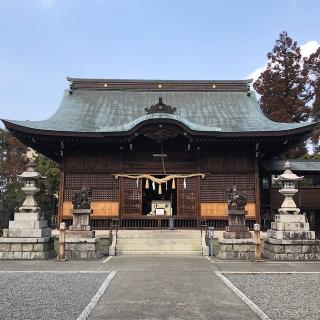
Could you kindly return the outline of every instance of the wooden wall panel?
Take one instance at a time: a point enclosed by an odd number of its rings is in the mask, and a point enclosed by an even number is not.
[[[92,201],[119,201],[119,182],[113,175],[100,173],[94,173],[90,174],[88,173],[84,173],[66,172],[65,175],[64,198],[65,201],[71,201],[73,193],[80,191],[81,187],[85,186],[89,187],[92,191]]]
[[[223,217],[223,216],[227,217],[227,204],[225,203],[202,203],[200,204],[201,212],[201,216],[204,217]],[[246,217],[254,218],[256,214],[256,207],[255,203],[248,203],[245,209],[248,213],[247,213]]]
[[[226,193],[226,188],[234,185],[242,192],[246,192],[248,198],[248,202],[255,202],[255,179],[254,174],[209,174],[204,177],[201,181],[201,202],[213,202],[211,203],[220,202],[227,202]]]
[[[121,212],[123,216],[141,215],[142,213],[142,183],[141,179],[137,181],[133,179],[127,178],[121,178],[122,180],[122,185],[123,191],[122,189],[121,206],[122,204]]]
[[[72,216],[72,212],[73,206],[71,201],[64,201],[63,204],[63,215],[64,219],[66,217],[71,218]]]
[[[194,177],[185,179],[186,188],[184,188],[184,179],[180,178],[176,179],[177,183],[177,216],[181,216],[196,217],[198,216],[199,198],[199,192],[198,188],[199,182],[199,177]]]
[[[227,204],[225,203],[202,203],[200,204],[201,212],[201,216],[208,216],[212,217],[213,216],[217,216],[221,217],[222,216],[227,216],[226,211],[227,213]]]
[[[121,154],[114,154],[107,156],[108,155],[102,156],[86,156],[88,155],[80,156],[68,156],[64,158],[66,172],[84,172],[86,173],[91,172],[95,172],[114,173],[122,170],[123,165],[122,158]]]
[[[222,173],[253,173],[255,169],[254,165],[255,159],[254,155],[251,153],[247,153],[239,151],[233,150],[229,151],[227,147],[226,149],[212,150],[212,154],[203,154],[199,157],[200,161],[199,165],[201,172]]]
[[[101,217],[114,216],[118,216],[119,214],[119,202],[103,202],[93,201],[95,202],[91,202],[91,209],[93,210],[91,218],[92,217],[97,217],[97,216]]]
[[[93,211],[91,217],[102,217],[115,216],[119,215],[119,202],[108,202],[106,201],[102,202],[95,201],[91,202],[91,208]],[[63,203],[63,217],[66,218],[71,218],[72,216],[72,210],[73,206],[71,201],[66,201],[64,202]]]

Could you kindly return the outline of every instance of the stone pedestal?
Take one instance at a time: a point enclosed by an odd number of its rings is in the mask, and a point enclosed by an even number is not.
[[[320,260],[320,241],[315,239],[315,232],[309,230],[309,223],[307,223],[304,215],[300,214],[279,214],[275,216],[275,220],[271,225],[271,229],[267,231],[267,236],[264,240],[264,246],[263,253],[264,257],[274,260]]]
[[[247,260],[251,260],[255,258],[254,251],[254,245],[252,237],[248,227],[245,224],[245,213],[244,209],[235,209],[229,208],[228,213],[228,219],[229,224],[226,228],[226,230],[223,234],[223,239],[219,239],[220,249],[218,257],[222,259]]]
[[[91,210],[89,209],[73,209],[73,223],[65,233],[65,259],[97,259],[101,257],[101,255],[97,248],[100,239],[95,237],[95,232],[91,230],[89,223]]]
[[[54,239],[51,235],[51,229],[47,227],[47,221],[44,221],[42,216],[39,211],[34,212],[16,212],[14,215],[14,220],[9,222],[9,228],[3,230],[3,236],[0,240],[0,259],[47,259],[55,256],[54,245]]]
[[[253,239],[249,238],[245,239],[220,239],[219,242],[220,246],[220,250],[218,256],[220,259],[237,260],[254,260],[255,256],[254,244]]]
[[[226,230],[223,234],[223,238],[226,239],[242,239],[251,238],[251,235],[249,231],[249,227],[246,226],[245,221],[245,211],[240,209],[229,209],[228,212],[228,226],[226,226]]]

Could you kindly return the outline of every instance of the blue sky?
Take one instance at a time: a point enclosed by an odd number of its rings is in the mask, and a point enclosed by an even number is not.
[[[315,50],[320,42],[320,0],[270,0],[266,1],[248,0],[157,0],[0,0],[0,118],[23,120],[42,120],[53,114],[58,107],[63,91],[67,87],[66,76],[97,78],[191,79],[242,79],[259,72],[266,62],[266,53],[271,50],[281,30],[287,30],[290,36],[303,46],[306,55]]]

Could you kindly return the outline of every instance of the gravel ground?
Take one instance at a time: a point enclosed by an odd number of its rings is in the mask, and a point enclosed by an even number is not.
[[[306,320],[320,320],[320,273],[309,274],[305,273],[285,274],[226,274],[223,275],[227,278],[273,320],[301,319]]]
[[[85,308],[109,274],[107,273],[49,273],[44,272],[36,273],[28,273],[16,272],[12,273],[0,272],[0,320],[13,319],[17,320],[22,319],[27,320],[40,319],[61,320],[66,319],[71,320],[77,318]]]

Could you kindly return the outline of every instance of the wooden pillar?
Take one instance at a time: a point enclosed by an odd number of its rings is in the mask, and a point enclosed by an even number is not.
[[[119,206],[119,210],[118,214],[119,218],[119,227],[121,228],[122,223],[121,223],[123,212],[123,204],[124,198],[123,191],[123,178],[121,177],[118,178],[119,182],[118,185],[119,191],[118,196]]]
[[[200,208],[201,188],[201,177],[197,177],[197,182],[196,199],[196,203],[197,219],[197,227],[200,227],[200,221],[201,215]]]
[[[59,189],[58,208],[58,225],[60,226],[61,221],[62,222],[63,215],[63,211],[64,193],[64,185],[65,181],[64,176],[65,178],[64,169],[64,163],[63,158],[60,167],[60,176]]]
[[[255,195],[256,213],[256,223],[260,224],[261,223],[260,220],[260,186],[259,167],[258,158],[255,158],[255,174],[254,172],[255,178]]]

